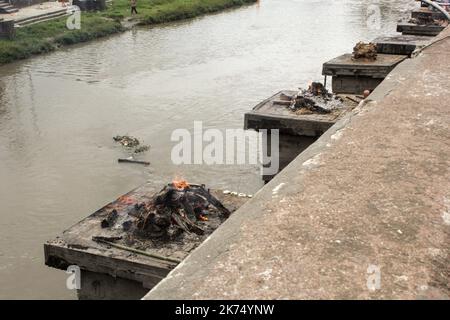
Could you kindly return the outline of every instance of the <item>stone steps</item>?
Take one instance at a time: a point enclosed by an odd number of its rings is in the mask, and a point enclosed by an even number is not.
[[[13,6],[9,4],[10,3],[6,1],[0,0],[0,13],[6,13],[6,14],[18,12],[19,10]]]
[[[17,20],[15,22],[15,27],[19,28],[22,27],[27,26],[38,23],[55,19],[65,16],[67,16],[69,11],[69,8],[65,8],[60,10],[49,13],[47,13],[36,16],[26,18]]]

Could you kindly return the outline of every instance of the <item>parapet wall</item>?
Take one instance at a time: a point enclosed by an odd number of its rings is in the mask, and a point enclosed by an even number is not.
[[[242,207],[207,240],[150,292],[144,299],[395,299],[450,298],[450,126],[450,37],[450,29],[446,29],[437,41],[413,59],[409,59],[398,66],[368,99],[329,130]]]

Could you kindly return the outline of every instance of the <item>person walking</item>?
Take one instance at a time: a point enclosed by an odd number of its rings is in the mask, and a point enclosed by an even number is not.
[[[137,0],[131,0],[131,15],[136,14],[138,14],[137,9],[136,10],[137,6]]]

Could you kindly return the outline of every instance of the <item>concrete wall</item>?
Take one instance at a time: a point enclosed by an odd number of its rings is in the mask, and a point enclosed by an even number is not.
[[[14,21],[10,20],[6,21],[1,20],[3,21],[0,21],[0,38],[5,38],[10,39],[14,38],[15,34]]]
[[[143,287],[141,283],[117,277],[113,278],[112,276],[83,270],[81,276],[81,289],[77,292],[79,300],[139,300],[145,295],[148,290]]]

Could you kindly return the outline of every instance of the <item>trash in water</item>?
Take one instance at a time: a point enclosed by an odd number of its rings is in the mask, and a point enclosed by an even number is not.
[[[138,153],[142,153],[148,151],[151,147],[147,145],[141,145],[141,142],[136,138],[129,136],[126,135],[122,136],[118,135],[114,137],[113,136],[113,140],[118,143],[127,148],[134,149],[133,153],[138,154]]]
[[[125,158],[127,159],[122,158],[118,159],[118,162],[121,163],[128,163],[141,164],[147,166],[151,165],[150,164],[150,162],[138,160],[134,159],[130,157],[131,158]]]
[[[134,151],[135,154],[140,153],[142,153],[147,151],[151,148],[149,146],[145,145],[137,147]]]
[[[134,147],[138,147],[136,146],[140,145],[140,141],[136,138],[129,136],[125,135],[125,136],[116,135],[118,136],[113,137],[113,140],[119,143],[123,146],[131,148]]]

